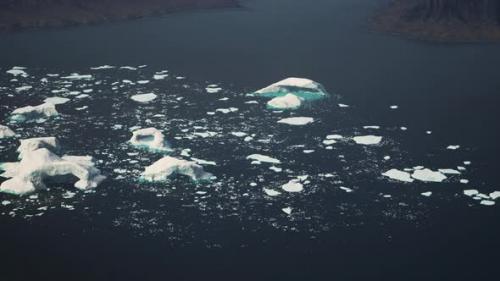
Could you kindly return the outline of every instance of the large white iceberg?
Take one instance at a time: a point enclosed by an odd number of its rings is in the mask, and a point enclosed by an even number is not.
[[[267,97],[275,97],[284,96],[290,93],[295,95],[305,100],[314,100],[324,98],[328,96],[328,94],[322,85],[312,80],[303,78],[295,78],[287,78],[283,80],[266,87],[255,92],[254,95],[258,96]]]
[[[9,127],[1,125],[0,126],[0,139],[14,137],[15,135],[14,131],[12,131]]]
[[[289,118],[285,118],[278,121],[278,123],[283,124],[298,126],[301,126],[309,124],[314,122],[314,119],[310,117],[291,117]]]
[[[0,192],[22,195],[36,190],[45,188],[44,179],[50,177],[72,175],[79,179],[74,185],[77,189],[85,190],[97,187],[105,178],[94,165],[91,156],[66,156],[60,157],[45,148],[41,148],[25,154],[20,162],[4,164],[0,167],[6,171],[0,176],[9,178],[0,185]]]
[[[46,118],[52,117],[58,115],[55,105],[51,103],[44,103],[37,106],[28,106],[16,109],[11,114],[11,120],[18,122],[23,122],[31,119]]]
[[[282,110],[287,109],[296,109],[300,107],[302,103],[301,99],[295,95],[293,94],[286,94],[286,95],[274,98],[267,103],[268,108],[274,109],[278,109]]]
[[[55,137],[38,137],[40,138],[36,138],[24,139],[20,140],[20,145],[17,150],[19,154],[19,159],[23,159],[25,154],[26,155],[31,152],[41,148],[46,148],[54,152],[58,152],[60,149],[59,143]]]
[[[204,171],[203,167],[195,162],[176,158],[168,156],[166,156],[152,164],[151,166],[146,167],[144,172],[142,173],[142,177],[144,180],[153,182],[158,181],[164,181],[172,175],[179,174],[187,176],[196,181],[210,180],[214,176],[210,173]]]
[[[163,133],[155,128],[143,128],[145,129],[140,129],[133,132],[133,136],[131,138],[129,142],[133,145],[140,147],[144,147],[151,150],[156,151],[167,151],[171,150],[167,142],[165,141]]]

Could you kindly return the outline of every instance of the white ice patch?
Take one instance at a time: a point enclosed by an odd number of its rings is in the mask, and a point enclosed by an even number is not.
[[[421,193],[422,196],[429,197],[432,195],[432,192],[428,191],[430,192],[425,192]]]
[[[337,105],[341,108],[349,108],[349,105],[340,103]]]
[[[70,101],[70,99],[62,97],[49,97],[44,100],[44,103],[50,103],[55,105],[62,104],[66,103]]]
[[[413,171],[412,178],[425,182],[441,182],[448,178],[442,173],[438,171],[433,171],[429,169],[426,168],[424,169]]]
[[[247,134],[243,132],[231,132],[231,135],[238,137],[245,137]]]
[[[353,191],[353,189],[347,187],[341,186],[339,188],[344,191],[348,193],[354,192]]]
[[[446,147],[448,148],[446,149],[451,150],[456,150],[460,148],[460,145],[450,145]]]
[[[300,180],[294,179],[285,184],[281,187],[284,191],[292,193],[295,193],[303,191],[303,184],[302,184],[298,181]]]
[[[18,158],[23,159],[25,154],[26,155],[38,149],[42,148],[46,148],[53,152],[56,152],[60,150],[60,147],[58,142],[56,138],[54,137],[41,137],[37,138],[33,138],[25,139],[20,140],[20,145],[17,149],[18,154],[19,154]]]
[[[137,102],[142,103],[148,103],[156,99],[157,97],[157,95],[153,93],[148,93],[146,94],[139,94],[131,96],[131,99]]]
[[[364,129],[372,129],[376,130],[380,129],[380,126],[372,125],[368,125],[370,126],[363,126]]]
[[[215,85],[210,85],[205,88],[206,92],[210,94],[214,94],[219,92],[222,91],[222,88],[217,86],[217,85],[213,84]]]
[[[217,165],[215,161],[210,161],[197,158],[192,157],[191,160],[195,161],[197,164],[202,165],[208,165],[215,166]]]
[[[300,107],[302,103],[301,99],[298,97],[292,94],[286,94],[286,95],[273,98],[267,104],[268,107],[274,109],[278,109],[282,110],[287,109],[296,109]]]
[[[288,118],[285,118],[278,121],[278,123],[283,124],[285,124],[297,126],[301,126],[309,124],[314,122],[314,119],[310,117],[292,117]]]
[[[476,195],[479,194],[479,191],[475,189],[470,189],[468,190],[464,190],[463,193],[465,195],[471,197]]]
[[[461,174],[460,171],[453,169],[438,169],[438,171],[444,174],[456,175],[460,175]]]
[[[480,204],[486,206],[491,206],[495,205],[495,201],[487,200],[482,200],[481,199]]]
[[[489,197],[493,200],[497,200],[495,199],[500,198],[500,191],[493,191],[495,192],[491,192],[489,195]]]
[[[208,180],[212,178],[212,174],[205,172],[202,166],[198,164],[193,161],[189,161],[166,156],[152,164],[152,165],[145,168],[145,170],[142,174],[142,178],[148,181],[165,181],[170,176],[175,174],[179,174],[184,175],[190,177],[193,181]]]
[[[237,112],[238,110],[238,108],[232,107],[228,108],[220,108],[215,110],[216,112],[220,112],[221,113],[226,114],[234,112]]]
[[[115,68],[115,66],[107,65],[101,65],[103,66],[92,67],[89,69],[94,70],[104,70],[111,69]]]
[[[383,175],[391,179],[404,182],[412,182],[414,181],[409,173],[395,169],[392,169],[382,174]]]
[[[92,79],[92,75],[89,74],[83,75],[77,73],[73,73],[67,76],[61,77],[62,79],[73,80],[88,80]]]
[[[258,154],[253,154],[246,157],[247,159],[256,161],[260,163],[262,162],[265,163],[277,164],[281,164],[280,160],[273,158],[269,156]]]
[[[367,135],[365,136],[359,136],[353,137],[353,139],[357,144],[366,145],[374,145],[378,144],[382,141],[382,137],[381,136]]]
[[[27,91],[33,88],[32,86],[23,86],[15,88],[16,92],[21,93],[19,92]]]
[[[271,189],[263,188],[263,192],[264,191],[266,195],[273,197],[281,195],[281,192],[277,191],[273,189]]]
[[[282,211],[288,215],[292,215],[291,214],[293,210],[291,207],[284,207],[286,208],[282,208]]]
[[[6,126],[0,125],[0,139],[13,137],[15,136],[15,132],[10,129],[10,128]]]

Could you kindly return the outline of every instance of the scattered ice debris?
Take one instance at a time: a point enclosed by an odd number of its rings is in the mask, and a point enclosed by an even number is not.
[[[184,175],[190,177],[194,181],[199,181],[210,180],[213,176],[211,173],[205,172],[202,166],[193,161],[189,161],[166,156],[157,161],[150,166],[146,167],[144,172],[142,173],[142,177],[144,180],[153,182],[158,181],[164,181],[172,175],[179,174]]]
[[[412,178],[425,182],[441,182],[448,178],[442,173],[438,171],[433,171],[429,169],[425,168],[426,169],[415,170],[412,175]]]
[[[260,164],[261,162],[275,164],[279,164],[281,163],[280,160],[264,155],[258,154],[253,154],[248,156],[247,155],[247,159],[255,161],[255,162]],[[253,161],[252,163],[254,163]]]
[[[272,99],[267,103],[267,107],[271,109],[277,109],[282,110],[287,109],[291,109],[291,110],[299,108],[301,106],[302,102],[300,98],[293,94],[287,94],[283,96],[279,96]]]
[[[353,137],[353,139],[357,144],[366,145],[374,145],[378,144],[382,141],[382,137],[381,136],[367,135],[365,136],[359,136]]]
[[[411,182],[415,181],[411,178],[411,175],[407,172],[401,171],[396,169],[391,169],[381,175],[383,175],[391,179],[399,181],[407,182]]]
[[[391,104],[390,109],[393,109],[394,110],[399,108],[398,105],[392,105]]]
[[[460,148],[460,145],[450,145],[446,147],[448,148],[446,149],[451,150],[456,150]]]
[[[258,96],[267,97],[277,97],[286,95],[290,93],[305,100],[314,100],[324,98],[328,96],[328,94],[322,85],[309,79],[299,78],[287,78],[255,92],[254,95]]]
[[[56,153],[60,151],[59,141],[54,137],[40,137],[38,138],[34,138],[24,139],[20,140],[20,146],[16,149],[19,154],[18,158],[23,159],[25,155],[26,155],[38,149],[43,148],[49,149],[51,151]]]
[[[55,105],[51,103],[44,103],[37,106],[27,106],[16,109],[11,113],[11,120],[15,122],[22,122],[34,119],[37,119],[45,117],[52,117],[58,115]]]
[[[150,150],[155,151],[170,151],[171,149],[167,142],[165,141],[163,133],[155,128],[146,128],[133,131],[131,139],[128,141],[133,145],[139,147],[144,147]]]
[[[263,188],[263,192],[264,191],[266,195],[273,197],[281,195],[281,192],[277,191],[273,189],[271,189]]]
[[[425,192],[421,193],[422,196],[429,197],[432,195],[432,192],[428,191],[429,192]]]
[[[282,124],[286,124],[290,125],[299,126],[306,125],[314,122],[314,119],[310,117],[292,117],[288,118],[285,118],[278,121],[278,123]]]
[[[157,95],[153,93],[148,93],[146,94],[139,94],[131,96],[131,99],[137,102],[142,103],[148,103],[156,99],[157,97]]]
[[[71,80],[88,80],[92,79],[92,75],[89,74],[83,75],[76,73],[71,73],[73,74],[66,76],[60,78]]]
[[[97,187],[99,183],[103,181],[105,177],[101,175],[99,170],[95,168],[91,156],[66,156],[60,157],[45,148],[41,148],[25,154],[20,162],[7,166],[2,166],[2,168],[6,168],[5,172],[0,176],[9,178],[0,185],[0,192],[15,194],[20,195],[33,192],[38,189],[46,188],[43,182],[44,178],[57,176],[72,175],[76,176],[79,180],[74,185],[77,189],[85,190]]]
[[[292,179],[281,187],[284,191],[294,193],[303,191],[303,184],[299,182],[301,181],[297,179]]]
[[[228,108],[220,108],[215,110],[216,112],[220,112],[224,114],[232,113],[233,112],[237,112],[238,110],[238,108],[232,107]]]
[[[50,103],[55,105],[62,104],[63,104],[70,101],[70,99],[62,97],[49,97],[44,100],[44,103]]]
[[[10,129],[9,127],[2,125],[0,125],[0,139],[13,137],[15,136],[15,132]]]
[[[28,75],[24,70],[27,68],[16,66],[11,69],[6,71],[6,73],[10,74],[16,77],[19,76],[24,77],[28,77]]]
[[[284,207],[286,208],[282,208],[282,211],[288,215],[292,215],[291,214],[293,210],[291,207]]]

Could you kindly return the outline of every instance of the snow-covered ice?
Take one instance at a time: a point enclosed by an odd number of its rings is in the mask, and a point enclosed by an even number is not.
[[[44,100],[44,103],[50,103],[55,105],[59,104],[63,104],[69,102],[70,100],[70,99],[62,97],[49,97]]]
[[[357,144],[366,145],[374,145],[378,144],[382,141],[382,137],[381,136],[367,135],[365,136],[359,136],[353,137],[353,139]]]
[[[42,148],[46,148],[53,152],[57,152],[60,151],[60,146],[58,140],[54,137],[40,137],[34,138],[24,139],[20,140],[20,144],[17,150],[18,154],[19,154],[18,158],[23,159],[25,155],[26,155],[38,149]]]
[[[293,193],[300,192],[304,190],[303,185],[298,179],[295,179],[291,180],[287,183],[283,185],[282,186],[281,188],[285,191]]]
[[[399,181],[407,182],[411,182],[415,181],[411,178],[411,175],[407,172],[401,171],[396,169],[392,169],[387,171],[382,174],[383,175],[391,179]]]
[[[415,170],[412,175],[412,178],[425,182],[441,182],[447,179],[447,177],[442,173],[438,171],[433,171],[429,169],[425,168],[426,169]]]
[[[131,96],[131,99],[137,102],[142,103],[148,103],[156,99],[157,97],[157,95],[153,93],[148,93],[146,94],[139,94]]]
[[[207,180],[211,179],[213,175],[209,173],[204,171],[203,167],[195,162],[177,158],[166,156],[157,161],[150,166],[146,167],[145,170],[142,174],[142,178],[147,181],[155,182],[156,181],[165,181],[169,177],[173,175],[178,174],[184,175],[189,177],[195,181],[200,181]]]
[[[274,109],[278,109],[282,110],[287,109],[291,109],[291,110],[299,108],[301,106],[302,102],[300,98],[293,94],[287,94],[283,96],[279,96],[272,99],[267,103],[268,108]]]
[[[281,163],[279,159],[273,158],[272,157],[260,154],[253,154],[246,157],[247,159],[256,161],[260,163],[261,162],[275,164],[279,164]]]
[[[288,117],[290,118],[285,118],[278,121],[278,123],[283,124],[298,126],[306,125],[314,122],[314,119],[310,117]]]
[[[140,147],[144,147],[153,151],[167,151],[171,150],[169,145],[165,140],[163,133],[155,128],[146,128],[133,131],[131,139],[129,141],[131,144]]]

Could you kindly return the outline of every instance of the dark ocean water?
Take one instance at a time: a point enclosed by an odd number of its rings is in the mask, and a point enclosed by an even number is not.
[[[58,107],[61,116],[41,124],[10,125],[22,138],[55,135],[60,139],[67,153],[93,155],[108,179],[93,192],[64,195],[71,185],[41,192],[33,199],[0,194],[0,201],[9,200],[10,205],[0,207],[0,276],[6,280],[203,280],[475,280],[494,279],[497,274],[500,228],[498,206],[486,207],[462,194],[464,189],[477,189],[485,193],[500,189],[500,179],[497,172],[500,74],[500,44],[449,44],[415,41],[371,32],[367,21],[378,5],[368,0],[319,0],[312,3],[296,0],[250,0],[240,9],[195,12],[103,25],[0,35],[0,124],[6,124],[9,113],[19,106],[40,104],[54,89],[91,90],[88,98],[77,99],[66,93],[71,101]],[[193,157],[218,162],[205,168],[218,177],[214,182],[196,185],[181,177],[164,184],[142,184],[136,180],[143,168],[162,156],[137,150],[126,144],[133,126],[152,126],[162,129],[178,155],[188,147]],[[246,104],[247,93],[289,76],[308,77],[323,84],[332,97],[291,113],[271,113],[260,99],[258,105]],[[379,175],[389,169],[422,165],[431,169],[463,167],[463,161],[473,162],[463,174],[438,184],[392,182]],[[384,137],[382,144],[368,148],[345,140],[328,151],[322,143],[326,135],[336,133],[348,137],[375,133]],[[277,189],[288,180],[299,175],[310,175],[304,192],[271,198],[262,193],[262,187]],[[268,170],[269,164],[251,165],[245,156],[257,152],[281,159],[283,172]],[[276,121],[289,115],[315,117],[316,123],[302,127],[279,126]],[[15,161],[16,140],[1,140],[0,161]],[[66,75],[75,72],[94,75],[92,80],[79,80],[69,84],[59,77],[47,77],[48,72]],[[160,97],[152,104],[140,105],[128,99],[132,94],[154,92]],[[4,71],[16,65],[26,67],[30,77],[16,81]],[[113,69],[96,71],[89,68],[103,64],[145,66],[136,70]],[[238,107],[237,113],[206,115],[217,108]],[[245,142],[229,132],[255,134],[254,141]],[[204,87],[216,83],[224,89],[217,94],[207,94]],[[169,70],[168,79],[155,81],[151,77],[160,70]],[[193,137],[193,132],[217,132],[216,137]],[[15,87],[33,85],[30,91],[15,93]],[[290,217],[280,210],[288,205],[294,209]],[[457,151],[446,150],[447,145],[461,145]],[[367,124],[382,127],[378,130],[363,129]],[[350,194],[340,189],[341,185],[355,190]],[[430,198],[419,195],[426,191],[434,192]],[[315,149],[313,154],[304,154],[303,149]],[[469,179],[469,184],[458,183],[461,178]],[[338,103],[349,104],[349,108],[339,108]],[[388,109],[390,105],[399,105],[397,110]],[[135,83],[141,80],[151,80],[146,84]]]

